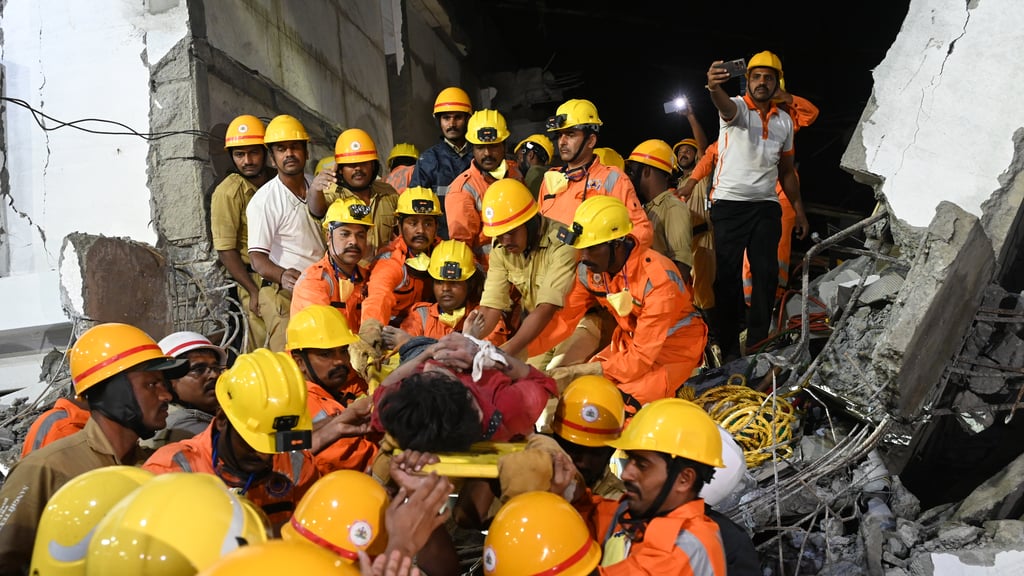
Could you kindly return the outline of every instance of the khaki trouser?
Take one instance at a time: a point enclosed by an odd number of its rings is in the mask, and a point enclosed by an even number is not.
[[[242,285],[237,285],[237,290],[240,302],[243,312],[247,314],[249,330],[248,339],[246,343],[246,352],[250,352],[256,348],[265,347],[267,343],[267,330],[266,325],[262,317],[258,314],[251,311],[249,307],[251,298],[249,292]],[[250,274],[257,286],[261,286],[262,278],[254,272]]]
[[[266,347],[275,352],[284,351],[286,340],[286,331],[290,317],[291,291],[283,289],[278,284],[264,281],[259,293],[259,305],[260,315],[266,327]]]

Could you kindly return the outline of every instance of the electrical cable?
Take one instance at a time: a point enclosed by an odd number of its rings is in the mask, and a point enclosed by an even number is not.
[[[9,102],[26,109],[31,113],[37,125],[44,131],[53,131],[63,128],[71,128],[92,134],[103,135],[123,135],[136,136],[148,141],[152,141],[178,135],[187,135],[207,139],[212,136],[209,132],[198,130],[188,130],[153,132],[140,132],[121,122],[99,118],[85,118],[74,120],[69,122],[57,119],[35,108],[25,100],[0,95],[0,101]],[[120,131],[102,130],[81,126],[85,123],[95,123],[115,126],[124,129]],[[47,126],[46,120],[56,124],[56,126]]]

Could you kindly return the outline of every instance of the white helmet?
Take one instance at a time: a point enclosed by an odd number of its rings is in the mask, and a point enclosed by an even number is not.
[[[187,352],[199,349],[207,349],[213,351],[218,357],[220,365],[225,365],[227,361],[227,352],[222,348],[213,344],[208,338],[198,333],[189,331],[180,331],[171,334],[160,340],[158,344],[164,354],[171,357],[180,358],[184,356]]]

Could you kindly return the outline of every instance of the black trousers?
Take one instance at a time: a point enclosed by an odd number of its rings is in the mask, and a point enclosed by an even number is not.
[[[745,250],[750,264],[753,290],[746,320],[748,346],[752,346],[768,336],[778,281],[778,265],[777,252],[781,234],[781,208],[778,202],[770,201],[753,202],[721,200],[713,203],[710,214],[713,226],[717,270],[714,287],[716,305],[711,320],[713,332],[716,336],[724,357],[735,357],[739,355],[740,313],[744,306],[742,279],[743,258]]]

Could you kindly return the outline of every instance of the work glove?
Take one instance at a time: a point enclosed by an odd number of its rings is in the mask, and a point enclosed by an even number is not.
[[[383,324],[376,319],[367,319],[362,321],[358,335],[366,344],[378,350],[382,349],[383,343],[382,338]]]
[[[358,340],[351,344],[348,348],[351,366],[365,381],[369,382],[372,378],[371,369],[380,357],[380,353],[374,348],[362,340]]]
[[[507,454],[498,459],[500,491],[500,500],[503,504],[516,495],[532,491],[550,491],[554,488],[571,502],[574,497],[576,487],[584,485],[582,477],[572,464],[569,456],[552,437],[540,434],[532,434],[528,439],[525,449]],[[560,465],[571,467],[570,476],[563,477],[564,471],[560,474],[556,468]],[[562,485],[554,487],[553,482],[559,480]]]
[[[560,396],[569,384],[577,378],[587,375],[603,375],[603,369],[600,362],[588,362],[569,366],[562,366],[551,369],[547,371],[547,375],[555,380],[558,390]]]
[[[371,466],[371,476],[383,486],[387,486],[391,479],[390,470],[390,462],[397,444],[390,435],[386,434],[380,444],[380,448]]]

